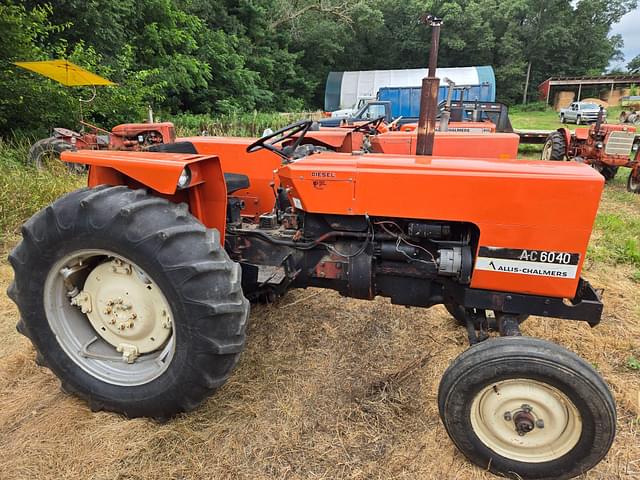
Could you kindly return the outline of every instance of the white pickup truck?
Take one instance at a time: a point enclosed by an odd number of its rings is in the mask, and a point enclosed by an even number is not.
[[[600,108],[599,104],[587,102],[572,102],[568,108],[564,108],[560,110],[560,121],[563,123],[567,123],[571,122],[578,125],[583,123],[596,122]],[[603,112],[603,122],[606,122],[606,117],[607,113],[605,108]]]

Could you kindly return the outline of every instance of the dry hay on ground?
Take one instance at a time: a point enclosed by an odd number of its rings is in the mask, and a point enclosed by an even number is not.
[[[111,413],[91,413],[84,403],[61,392],[56,378],[47,370],[34,365],[31,345],[14,331],[18,313],[6,296],[0,297],[0,436],[0,478],[112,479],[223,478],[333,479],[338,478],[429,478],[486,479],[493,476],[468,463],[450,442],[440,422],[436,404],[437,383],[449,361],[466,348],[465,335],[440,306],[429,310],[392,306],[384,298],[370,302],[347,299],[327,290],[292,291],[275,305],[254,308],[248,346],[237,371],[227,384],[198,410],[162,425],[145,419],[128,420]],[[640,408],[638,402],[640,375],[624,366],[631,353],[640,356],[637,287],[626,270],[592,266],[588,275],[598,287],[607,287],[604,324],[592,330],[583,323],[535,318],[525,323],[525,333],[555,341],[573,350],[597,366],[611,386],[618,403],[618,437],[607,459],[585,477],[589,479],[634,478],[640,477]],[[0,266],[0,287],[4,292],[12,275],[6,260]]]

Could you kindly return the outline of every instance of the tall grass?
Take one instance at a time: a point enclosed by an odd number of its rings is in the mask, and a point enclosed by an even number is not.
[[[63,169],[56,171],[40,171],[28,166],[26,162],[29,145],[28,140],[18,140],[8,143],[0,139],[0,242],[3,243],[15,237],[19,231],[21,225],[36,212],[63,194],[87,184],[84,176],[72,174]]]
[[[320,112],[274,113],[263,113],[253,112],[240,114],[218,115],[214,116],[203,114],[182,114],[173,116],[168,119],[174,123],[179,136],[199,135],[203,133],[215,136],[235,136],[258,137],[262,135],[265,129],[269,128],[275,130],[302,119],[310,119],[317,120],[320,116]]]

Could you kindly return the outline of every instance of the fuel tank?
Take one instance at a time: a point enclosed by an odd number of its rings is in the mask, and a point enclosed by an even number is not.
[[[414,156],[381,154],[352,155],[326,152],[308,157],[282,167],[278,174],[282,186],[288,189],[292,205],[297,209],[312,213],[466,222],[473,224],[479,229],[479,240],[476,246],[471,288],[515,292],[565,298],[574,298],[604,183],[603,177],[589,166],[573,162],[525,161]]]

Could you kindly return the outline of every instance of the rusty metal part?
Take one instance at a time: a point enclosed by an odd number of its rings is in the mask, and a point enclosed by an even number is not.
[[[437,100],[439,85],[439,79],[434,77],[428,77],[423,79],[419,121],[417,131],[416,155],[432,155],[435,135],[436,120],[438,108],[437,107]]]
[[[442,23],[441,19],[429,14],[421,16],[420,22],[432,27],[432,36],[429,60],[429,68],[428,77],[424,78],[422,82],[422,87],[419,120],[417,130],[417,138],[416,155],[432,155],[435,134],[439,80],[436,76],[437,60],[439,45],[440,28]]]
[[[523,411],[518,411],[513,415],[513,419],[516,430],[519,436],[522,436],[529,432],[533,430],[535,426],[535,419],[531,413],[525,409],[521,410]]]

